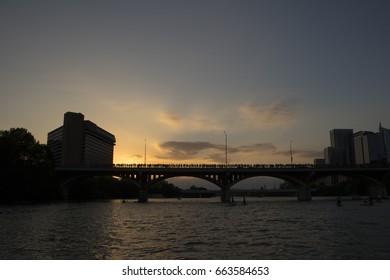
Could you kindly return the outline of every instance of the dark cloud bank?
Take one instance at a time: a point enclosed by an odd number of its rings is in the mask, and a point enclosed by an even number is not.
[[[168,160],[186,160],[197,159],[202,152],[208,150],[209,154],[203,159],[205,160],[219,162],[223,161],[225,157],[225,145],[218,144],[214,144],[210,142],[203,142],[199,141],[195,142],[183,141],[167,141],[159,144],[159,146],[162,151],[163,155],[158,157],[161,159]],[[256,144],[237,146],[228,146],[228,151],[230,155],[235,154],[264,153],[271,155],[282,155],[289,156],[291,151],[279,151],[276,146],[271,143],[254,143]],[[316,151],[311,151],[295,150],[293,155],[303,158],[318,158],[323,156],[322,152]]]

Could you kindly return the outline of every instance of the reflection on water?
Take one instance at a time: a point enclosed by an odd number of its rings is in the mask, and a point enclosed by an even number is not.
[[[7,259],[390,259],[390,239],[388,235],[390,231],[390,201],[385,200],[371,207],[363,206],[362,201],[343,201],[343,206],[337,207],[335,199],[320,199],[309,202],[299,202],[292,198],[247,198],[248,205],[242,205],[237,197],[237,206],[231,206],[218,202],[218,198],[211,199],[153,200],[148,204],[122,203],[118,200],[68,203],[0,205],[0,259]]]

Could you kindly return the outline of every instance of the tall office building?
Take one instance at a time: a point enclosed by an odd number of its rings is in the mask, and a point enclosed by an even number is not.
[[[92,122],[84,119],[84,115],[80,113],[67,112],[64,116],[64,121],[62,126],[48,133],[48,139],[47,143],[53,152],[56,165],[68,166],[74,165],[97,164],[113,164],[113,151],[116,140],[114,135],[99,127]]]
[[[354,142],[355,150],[356,164],[362,164],[381,163],[386,162],[386,155],[383,140],[380,133],[376,133],[368,131],[361,131],[354,134]]]
[[[342,167],[345,166],[349,166],[355,164],[355,153],[354,146],[353,129],[334,129],[330,131],[330,138],[331,146],[324,149],[324,153],[325,163],[328,164]],[[332,176],[329,183],[335,185],[345,181],[349,180],[343,176]]]
[[[347,165],[347,163],[345,153],[345,149],[341,148],[332,147],[328,147],[324,149],[324,153],[325,163],[331,165],[343,166]]]
[[[355,155],[354,142],[353,129],[334,129],[330,131],[330,139],[332,148],[336,148],[338,156],[336,162],[329,162],[332,164],[347,165],[351,165],[355,164]],[[342,149],[343,150],[341,158],[339,154]]]
[[[379,133],[381,138],[383,142],[385,152],[387,163],[390,163],[390,129],[383,128],[381,123],[379,123]]]

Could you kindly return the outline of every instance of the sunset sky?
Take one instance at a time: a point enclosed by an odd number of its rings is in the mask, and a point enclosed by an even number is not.
[[[312,163],[314,158],[323,157],[323,149],[329,145],[329,129],[338,128],[378,131],[379,122],[390,129],[390,1],[328,0],[321,1],[257,0],[216,1],[212,0],[175,1],[167,0],[63,0],[0,0],[0,130],[24,126],[42,143],[46,143],[48,132],[62,125],[64,113],[68,111],[84,113],[85,117],[115,135],[117,140],[114,159],[115,163],[143,163],[146,138],[147,163],[225,163],[225,130],[228,137],[228,163],[290,163],[289,147],[292,139],[294,163]]]

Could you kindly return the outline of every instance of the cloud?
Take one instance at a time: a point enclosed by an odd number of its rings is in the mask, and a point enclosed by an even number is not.
[[[159,114],[159,121],[173,128],[177,128],[180,127],[182,121],[182,117],[178,114],[175,112],[163,112]]]
[[[297,100],[292,98],[285,99],[281,99],[267,105],[256,104],[252,103],[239,107],[239,111],[246,121],[249,121],[257,127],[262,128],[268,128],[273,127],[284,128],[291,124],[295,122],[298,109],[299,105]]]
[[[252,156],[258,157],[265,154],[273,153],[277,148],[273,144],[269,143],[257,143],[249,145],[234,146],[228,145],[228,156],[230,161],[232,158],[243,158],[241,157],[249,158]],[[221,145],[217,147],[220,152],[208,155],[206,159],[212,162],[224,162],[226,158],[225,149],[225,145]]]
[[[222,125],[219,123],[217,118],[213,117],[206,118],[204,117],[197,117],[199,118],[194,118],[191,122],[191,126],[194,130],[201,131],[214,131],[223,130],[223,125]]]
[[[293,157],[306,158],[312,159],[319,158],[323,158],[324,156],[323,151],[304,150],[293,150],[292,153]],[[289,150],[285,150],[283,151],[275,151],[274,154],[288,157],[290,156],[290,152]]]
[[[182,114],[174,111],[166,111],[162,112],[157,115],[158,121],[174,129],[182,129],[186,131],[208,132],[213,131],[223,130],[225,126],[221,123],[225,122],[220,120],[223,119],[214,112],[204,112],[201,110],[195,111],[191,110],[187,111]]]
[[[221,153],[215,153],[207,155],[206,155],[204,159],[207,161],[205,162],[220,163],[226,162],[225,161],[225,153],[219,152]]]
[[[195,142],[183,141],[166,141],[157,145],[160,151],[156,158],[163,160],[196,162],[213,163],[224,163],[226,158],[225,149],[225,145],[199,141]],[[290,150],[279,150],[274,144],[265,142],[266,143],[257,143],[246,145],[235,146],[231,145],[228,146],[228,161],[231,163],[247,163],[256,161],[257,160],[261,160],[255,163],[280,163],[276,161],[285,162],[290,159]],[[323,158],[323,151],[305,150],[293,150],[293,154],[294,162],[300,161],[311,162],[315,158]],[[260,161],[269,158],[267,162],[260,162]]]
[[[159,144],[159,148],[164,152],[164,156],[158,157],[164,159],[171,159],[184,160],[196,158],[197,155],[201,152],[208,149],[215,149],[219,146],[208,142],[190,142],[172,141],[168,141]]]
[[[215,144],[208,142],[197,142],[175,141],[168,141],[158,144],[158,146],[161,151],[163,155],[157,157],[161,159],[182,160],[200,159],[204,160],[208,162],[223,162],[225,158],[225,145],[221,144]],[[267,152],[273,152],[277,149],[273,144],[269,143],[255,143],[257,144],[238,146],[234,146],[228,145],[228,151],[229,155],[235,154],[236,155],[245,154],[247,155],[251,153],[253,154]],[[208,151],[207,154],[204,154],[205,151]]]
[[[130,158],[134,158],[139,159],[143,158],[145,156],[138,154],[133,154],[135,155],[131,155]]]
[[[276,150],[276,148],[273,144],[269,143],[258,143],[256,144],[239,146],[237,149],[237,152],[248,153],[266,151],[272,151]]]

